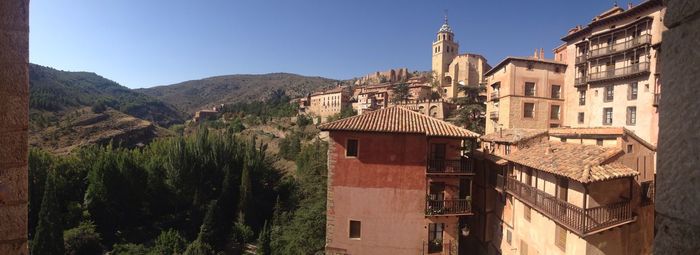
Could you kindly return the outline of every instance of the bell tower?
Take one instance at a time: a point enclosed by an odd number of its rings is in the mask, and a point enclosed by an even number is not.
[[[447,13],[444,18],[444,22],[437,33],[437,37],[432,46],[432,70],[440,85],[445,86],[450,85],[452,82],[445,79],[445,73],[449,71],[449,66],[453,59],[458,55],[459,47],[458,43],[454,41],[454,35],[451,28],[448,23]]]

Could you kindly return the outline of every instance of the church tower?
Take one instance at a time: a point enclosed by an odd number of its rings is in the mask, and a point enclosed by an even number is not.
[[[458,55],[459,45],[454,40],[454,35],[451,28],[448,23],[447,15],[445,15],[444,23],[443,24],[438,31],[436,41],[433,42],[432,51],[433,51],[432,58],[432,70],[436,76],[435,78],[440,81],[440,85],[447,86],[451,85],[452,82],[449,77],[445,79],[445,73],[449,71],[449,66],[453,59]]]

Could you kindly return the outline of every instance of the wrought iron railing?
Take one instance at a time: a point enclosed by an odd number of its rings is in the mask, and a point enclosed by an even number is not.
[[[490,93],[490,96],[491,100],[494,100],[498,98],[499,96],[499,91],[494,91]]]
[[[632,221],[634,217],[631,210],[630,201],[623,201],[611,204],[585,209],[561,200],[545,192],[525,184],[513,178],[507,178],[506,186],[507,191],[552,219],[576,233],[583,236],[592,232],[604,229],[622,223]]]
[[[471,213],[471,199],[454,199],[440,200],[436,200],[426,199],[426,216],[445,215],[463,215]]]
[[[454,255],[458,254],[457,245],[453,245],[451,241],[435,240],[429,241],[422,241],[422,249],[421,254],[425,255],[430,254],[450,255]]]
[[[491,119],[498,119],[499,117],[499,112],[495,111],[493,111],[489,113],[490,120]]]
[[[428,161],[427,173],[432,174],[460,174],[473,173],[473,168],[474,162],[470,159],[462,157],[456,160],[436,159],[432,159]]]

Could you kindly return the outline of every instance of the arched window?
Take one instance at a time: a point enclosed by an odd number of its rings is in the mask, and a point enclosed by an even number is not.
[[[438,111],[438,107],[436,106],[431,106],[429,110],[429,116],[433,117],[437,117]]]
[[[443,33],[443,39],[444,41],[446,37]]]

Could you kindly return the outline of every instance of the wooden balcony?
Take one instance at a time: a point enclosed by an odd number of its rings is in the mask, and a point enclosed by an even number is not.
[[[548,217],[569,229],[573,232],[580,236],[585,236],[635,221],[636,219],[632,212],[630,201],[624,201],[596,207],[584,209],[569,203],[512,178],[507,178],[506,185],[506,190],[517,198]]]
[[[575,78],[575,82],[574,85],[577,86],[586,85],[587,79],[588,81],[587,76],[583,76],[581,77]]]
[[[438,160],[432,159],[428,160],[427,173],[429,175],[473,175],[474,173],[473,168],[475,163],[470,159],[463,157],[459,159],[455,160],[444,160],[446,159]]]
[[[623,67],[594,73],[589,74],[589,82],[603,81],[608,80],[619,78],[619,79],[633,77],[644,73],[648,73],[650,67],[649,62],[640,62]]]
[[[575,60],[575,63],[576,65],[586,63],[588,58],[588,56],[586,55],[580,55],[582,56],[577,56]]]
[[[460,199],[438,200],[434,200],[426,199],[426,210],[425,212],[426,216],[450,216],[471,215],[471,199]]]
[[[595,49],[589,51],[588,58],[595,58],[617,53],[636,48],[637,46],[647,45],[651,43],[651,35],[646,34],[620,43],[618,43],[608,46]]]

